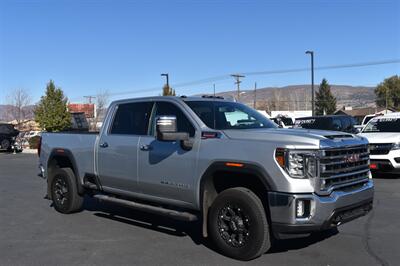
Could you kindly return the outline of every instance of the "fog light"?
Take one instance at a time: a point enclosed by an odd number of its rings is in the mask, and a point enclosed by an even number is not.
[[[297,200],[296,205],[296,217],[303,217],[304,215],[304,201],[302,200]]]
[[[302,200],[298,199],[297,201],[296,199],[296,218],[306,218],[310,216],[310,200]]]

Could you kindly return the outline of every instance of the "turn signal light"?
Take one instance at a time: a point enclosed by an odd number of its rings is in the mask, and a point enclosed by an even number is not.
[[[225,163],[226,166],[231,167],[242,167],[245,165],[240,163],[226,162],[228,163]]]
[[[279,165],[283,168],[285,168],[285,153],[284,149],[278,148],[275,153],[275,158]]]

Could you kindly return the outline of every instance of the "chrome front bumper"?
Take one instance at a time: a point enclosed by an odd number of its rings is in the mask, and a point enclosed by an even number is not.
[[[373,180],[370,180],[357,189],[349,191],[334,191],[328,196],[319,196],[315,194],[296,194],[276,192],[268,192],[268,198],[272,226],[274,233],[288,233],[295,234],[308,233],[328,229],[357,218],[366,214],[372,209],[372,205],[374,192]],[[309,203],[308,214],[304,217],[296,217],[296,202],[302,200]]]

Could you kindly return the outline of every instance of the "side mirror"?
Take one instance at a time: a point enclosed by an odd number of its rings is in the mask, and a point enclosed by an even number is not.
[[[189,140],[189,133],[185,132],[177,132],[177,120],[176,116],[161,116],[156,118],[156,128],[157,140],[164,141],[185,141]]]

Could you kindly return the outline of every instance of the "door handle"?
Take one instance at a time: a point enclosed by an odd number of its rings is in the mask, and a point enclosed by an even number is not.
[[[153,148],[149,145],[141,145],[140,148],[140,150],[144,151],[148,151],[152,149]]]
[[[107,148],[108,147],[108,143],[106,142],[104,142],[98,145],[102,148]]]

